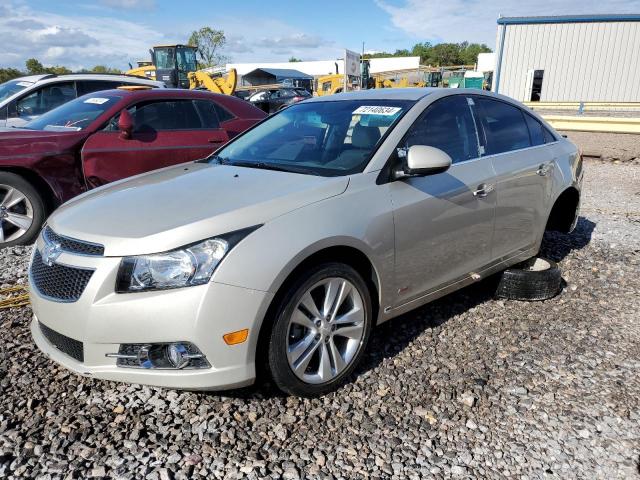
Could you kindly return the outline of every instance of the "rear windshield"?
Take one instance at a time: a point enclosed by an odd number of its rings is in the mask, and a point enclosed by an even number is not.
[[[0,84],[0,101],[1,101],[30,86],[34,84],[31,82],[17,80],[13,80]]]
[[[46,113],[34,120],[26,124],[24,128],[35,130],[52,131],[80,131],[85,129],[97,118],[121,100],[121,97],[113,94],[109,95],[104,92],[97,92],[97,93],[84,96],[71,101]]]
[[[408,101],[369,100],[348,100],[343,101],[303,102],[291,106],[263,122],[222,149],[213,159],[219,163],[258,168],[268,168],[326,176],[338,176],[362,171],[369,161],[371,156],[386,134],[415,102]]]

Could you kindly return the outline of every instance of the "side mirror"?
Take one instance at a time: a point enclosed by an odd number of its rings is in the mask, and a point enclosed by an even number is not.
[[[121,111],[118,122],[118,128],[120,132],[120,137],[123,139],[130,139],[132,135],[133,129],[133,119],[130,113],[126,109]]]
[[[403,166],[404,174],[410,176],[421,176],[434,174],[443,172],[449,169],[452,163],[452,159],[447,153],[440,149],[431,146],[419,145],[414,145],[409,148],[406,155],[406,159]]]

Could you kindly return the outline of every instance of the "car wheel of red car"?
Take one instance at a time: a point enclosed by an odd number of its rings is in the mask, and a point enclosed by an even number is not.
[[[0,172],[0,248],[28,244],[32,242],[38,234],[45,218],[45,209],[43,200],[33,186],[21,176],[7,172]]]

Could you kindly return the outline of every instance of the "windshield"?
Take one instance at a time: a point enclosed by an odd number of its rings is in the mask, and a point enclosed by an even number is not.
[[[34,84],[31,82],[17,80],[13,80],[0,84],[0,101],[1,101],[11,96],[27,87],[28,87]]]
[[[104,92],[98,92],[95,94],[87,95],[69,102],[44,114],[36,119],[26,124],[24,128],[35,130],[56,131],[79,131],[85,129],[97,118],[103,113],[121,100],[120,96],[107,94]]]
[[[196,61],[196,50],[192,48],[179,48],[177,51],[177,61],[179,70],[185,72],[192,72],[197,70]]]
[[[175,50],[172,46],[167,48],[156,48],[154,53],[156,64],[156,69],[171,69],[175,68]]]
[[[326,176],[345,175],[362,171],[385,134],[414,103],[410,101],[367,100],[296,103],[268,119],[220,150],[209,161],[259,168],[268,168]]]

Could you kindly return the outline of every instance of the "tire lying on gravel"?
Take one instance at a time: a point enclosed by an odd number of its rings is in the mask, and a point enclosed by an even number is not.
[[[552,298],[558,294],[561,288],[562,281],[561,272],[556,263],[550,260],[538,257],[535,257],[531,259],[505,270],[502,274],[496,292],[496,297],[506,299],[530,301],[535,301],[544,300]]]

